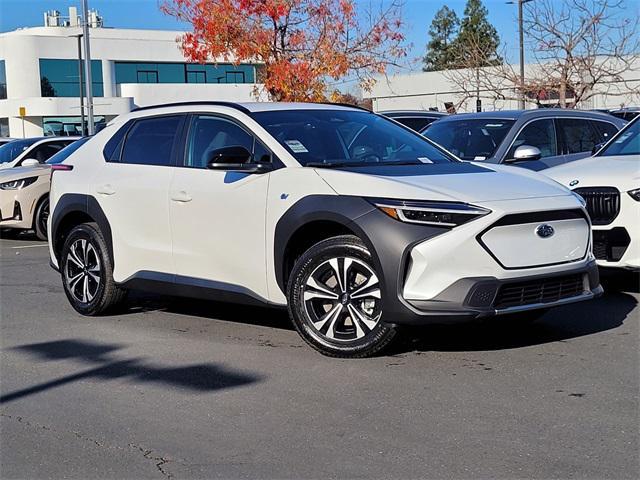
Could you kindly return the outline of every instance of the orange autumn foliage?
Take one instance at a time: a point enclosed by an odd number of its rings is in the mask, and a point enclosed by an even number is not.
[[[332,83],[347,77],[357,79],[364,88],[372,86],[374,76],[384,74],[389,66],[401,64],[407,53],[400,15],[400,0],[384,1],[375,13],[356,10],[355,0],[165,0],[161,7],[164,12],[192,25],[193,30],[179,39],[185,57],[192,62],[254,62],[261,65],[259,79],[273,101],[324,101]]]

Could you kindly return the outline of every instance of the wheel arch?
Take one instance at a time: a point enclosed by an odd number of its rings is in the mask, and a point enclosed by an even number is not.
[[[108,254],[113,263],[113,248],[111,227],[102,209],[96,199],[92,196],[79,194],[65,194],[58,201],[53,212],[50,212],[51,220],[51,244],[57,260],[60,261],[60,257],[63,246],[66,239],[71,230],[76,226],[85,223],[96,223],[104,238],[108,248]]]
[[[314,195],[302,199],[285,212],[276,225],[274,241],[274,260],[276,281],[282,292],[286,294],[286,287],[288,279],[297,258],[313,245],[323,240],[340,235],[354,235],[360,238],[367,246],[375,257],[373,246],[366,234],[353,220],[375,208],[362,198],[330,195]]]

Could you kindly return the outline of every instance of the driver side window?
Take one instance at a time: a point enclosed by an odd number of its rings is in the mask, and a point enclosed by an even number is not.
[[[185,166],[195,168],[207,168],[207,164],[212,152],[225,147],[243,147],[254,155],[254,161],[263,163],[270,161],[270,154],[254,137],[232,121],[220,117],[205,115],[194,116],[189,132],[185,162]]]
[[[549,157],[558,155],[557,150],[557,146],[554,123],[552,119],[535,120],[528,124],[518,135],[507,155],[506,159],[513,159],[515,150],[520,146],[525,145],[537,147],[541,153],[541,158]]]

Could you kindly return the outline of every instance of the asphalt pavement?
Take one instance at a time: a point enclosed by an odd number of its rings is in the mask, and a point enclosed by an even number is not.
[[[119,315],[94,318],[81,317],[67,303],[58,274],[49,267],[47,245],[23,236],[0,241],[0,477],[74,479],[115,478],[296,478],[402,478],[515,478],[630,479],[639,477],[639,293],[611,289],[602,299],[555,309],[533,325],[472,324],[422,328],[405,332],[403,339],[388,355],[362,360],[327,359],[306,346],[291,327],[285,311],[133,294]]]

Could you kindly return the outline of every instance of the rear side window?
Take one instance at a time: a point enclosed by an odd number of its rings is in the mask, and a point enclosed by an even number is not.
[[[181,115],[156,117],[137,120],[128,131],[120,159],[120,163],[166,166],[173,165],[173,150],[176,138],[178,135],[182,120]]]
[[[107,141],[103,150],[103,155],[105,160],[111,162],[119,162],[125,137],[128,130],[133,122],[134,121],[129,121],[122,127]]]
[[[591,122],[587,119],[575,118],[562,118],[557,120],[558,129],[562,136],[563,140],[563,154],[569,154],[586,152],[590,152],[596,144],[600,143],[599,136],[591,126]]]
[[[619,130],[612,124],[608,122],[601,121],[597,121],[593,120],[592,124],[596,129],[600,136],[600,143],[606,142],[612,138]]]

